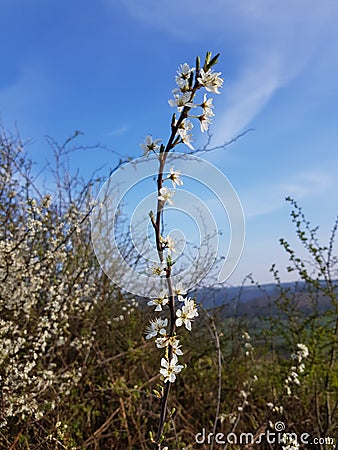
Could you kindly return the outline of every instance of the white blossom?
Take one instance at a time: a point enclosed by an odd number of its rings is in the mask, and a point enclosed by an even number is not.
[[[181,91],[185,91],[189,90],[189,81],[191,74],[195,69],[196,68],[190,68],[190,66],[186,63],[180,65],[180,69],[177,72],[178,75],[174,78]]]
[[[181,112],[185,106],[186,107],[192,108],[196,106],[193,102],[189,101],[191,100],[191,93],[189,92],[183,92],[183,93],[176,89],[173,92],[174,99],[172,99],[168,100],[169,105],[172,107],[177,107],[178,111]]]
[[[156,306],[155,311],[162,311],[162,306],[165,306],[168,302],[168,296],[166,292],[164,291],[160,293],[160,295],[156,298],[152,299],[149,301],[147,303],[148,306]]]
[[[282,442],[288,445],[282,446],[282,450],[298,450],[300,446],[296,438],[293,436],[289,434],[283,434],[281,441]]]
[[[215,72],[214,73],[212,69],[210,69],[206,72],[202,69],[201,68],[200,73],[198,79],[199,83],[200,83],[204,86],[207,91],[215,93],[220,94],[219,88],[221,88],[223,83],[223,79],[221,77],[220,79],[221,72]]]
[[[170,170],[170,174],[168,178],[172,181],[173,187],[174,188],[176,188],[176,185],[181,186],[183,185],[183,181],[180,179],[181,171],[175,171],[173,166],[172,168],[171,166]]]
[[[184,298],[182,296],[187,294],[187,292],[185,288],[183,287],[182,282],[178,282],[174,288],[173,290],[175,295],[177,295],[179,301],[184,301]]]
[[[301,356],[303,358],[307,358],[309,356],[309,352],[308,348],[305,344],[299,343],[297,345],[298,349],[299,348],[298,352]]]
[[[154,275],[158,275],[159,276],[163,274],[164,271],[165,273],[166,267],[166,263],[164,262],[160,263],[156,263],[149,268],[149,272]]]
[[[296,363],[290,368],[290,372],[285,381],[284,385],[288,395],[291,395],[291,389],[290,385],[294,384],[295,385],[299,386],[301,383],[299,379],[299,374],[303,373],[305,369],[305,365],[302,361],[309,356],[309,352],[308,348],[305,344],[299,343],[297,345],[298,350],[294,353],[291,354],[291,359]]]
[[[207,99],[207,94],[204,94],[204,97],[203,102],[200,106],[202,107],[204,111],[204,115],[208,117],[212,117],[215,115],[212,110],[214,107],[213,102],[213,98],[211,98]]]
[[[156,346],[159,348],[165,348],[171,345],[173,353],[177,355],[183,355],[183,353],[179,344],[179,339],[175,336],[167,336],[163,337],[160,337],[155,340]]]
[[[164,243],[165,248],[168,249],[169,252],[176,252],[175,245],[175,240],[169,235],[165,238],[161,236],[160,239],[160,241],[163,245]]]
[[[172,190],[170,190],[165,186],[160,189],[160,194],[158,197],[158,199],[164,202],[168,202],[169,204],[173,205],[172,196],[174,195],[174,191]]]
[[[248,393],[246,391],[242,390],[240,392],[240,396],[245,399],[247,399],[248,395]]]
[[[141,148],[143,149],[144,155],[145,156],[147,156],[151,151],[154,152],[155,152],[160,148],[158,144],[161,142],[161,139],[157,139],[153,140],[151,135],[148,135],[146,138],[145,142],[140,144]]]
[[[192,139],[191,131],[193,127],[193,125],[188,119],[184,119],[180,125],[180,127],[178,130],[178,132],[181,138],[183,143],[187,145],[189,148],[193,150],[194,148],[191,143]]]
[[[191,322],[194,318],[198,316],[197,307],[194,300],[190,298],[188,298],[184,300],[184,304],[182,308],[177,310],[176,313],[177,318],[176,321],[176,326],[179,327],[183,325],[184,324],[187,330],[191,332]]]
[[[146,339],[150,339],[157,336],[157,334],[164,335],[166,334],[166,330],[165,327],[166,327],[168,323],[168,319],[167,318],[163,319],[159,318],[155,318],[157,319],[151,321],[149,326],[146,331]]]
[[[175,382],[176,378],[176,374],[180,372],[183,368],[183,366],[177,364],[178,360],[178,359],[175,353],[170,362],[167,359],[163,358],[161,360],[161,366],[162,366],[160,370],[161,375],[164,377],[164,383],[168,382],[168,381],[172,383]]]
[[[211,125],[211,120],[208,116],[204,115],[200,116],[199,115],[198,119],[200,122],[200,127],[202,134],[205,130],[206,132],[209,128],[210,123]]]

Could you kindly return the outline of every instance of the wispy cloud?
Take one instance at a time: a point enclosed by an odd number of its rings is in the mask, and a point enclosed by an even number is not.
[[[131,15],[162,31],[173,34],[186,41],[207,42],[217,42],[217,50],[223,51],[225,55],[230,48],[236,48],[236,75],[229,80],[225,69],[225,87],[213,132],[213,142],[217,144],[230,139],[244,129],[269,101],[277,90],[298,75],[311,60],[319,48],[326,50],[330,48],[338,59],[338,51],[334,37],[338,40],[338,3],[334,0],[330,0],[324,4],[312,2],[310,6],[308,0],[252,0],[248,2],[241,2],[237,0],[211,0],[207,2],[200,0],[173,0],[169,2],[158,2],[158,0],[121,0]]]
[[[0,111],[6,124],[12,125],[16,120],[21,128],[21,120],[27,124],[34,123],[33,118],[40,114],[43,109],[47,107],[50,90],[48,82],[41,72],[31,65],[27,65],[21,68],[18,76],[7,85],[0,89]]]
[[[116,136],[121,135],[125,133],[129,130],[129,127],[125,125],[118,128],[111,130],[106,133],[109,136]]]
[[[279,65],[276,58],[272,57],[269,61],[266,57],[253,71],[254,64],[245,67],[238,80],[229,83],[223,97],[223,103],[226,105],[221,113],[218,115],[216,124],[213,130],[213,142],[217,144],[233,138],[249,124],[252,118],[256,116],[268,102],[276,90],[281,86],[283,82],[281,78]]]
[[[271,213],[285,206],[285,197],[290,196],[298,200],[306,199],[311,196],[314,197],[327,192],[335,186],[336,181],[334,177],[327,173],[320,171],[306,171],[292,175],[285,181],[281,181],[274,184],[257,186],[246,192],[242,193],[241,198],[246,217],[255,217]]]

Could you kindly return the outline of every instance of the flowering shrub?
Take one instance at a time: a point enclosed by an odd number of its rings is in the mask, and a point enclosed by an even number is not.
[[[290,373],[285,381],[285,385],[286,389],[288,395],[291,395],[291,384],[300,385],[299,374],[303,373],[305,368],[305,364],[304,364],[303,360],[309,356],[309,351],[306,345],[302,344],[297,344],[298,350],[294,353],[291,354],[291,359],[294,360],[296,365],[291,367]]]
[[[0,141],[0,200],[1,204],[0,227],[0,275],[1,283],[0,308],[0,365],[2,400],[2,428],[13,418],[36,420],[57,407],[60,400],[69,394],[72,387],[80,381],[83,367],[93,341],[91,330],[91,312],[97,297],[95,280],[91,278],[92,269],[79,251],[79,243],[89,237],[82,225],[87,211],[80,211],[73,203],[61,214],[57,210],[49,194],[35,200],[32,195],[32,184],[22,181],[23,176],[29,181],[29,175],[23,171],[29,169],[29,165],[21,166],[25,161],[20,143],[3,134]]]

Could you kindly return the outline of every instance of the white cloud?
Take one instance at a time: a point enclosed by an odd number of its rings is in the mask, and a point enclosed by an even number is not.
[[[271,213],[285,206],[285,197],[290,196],[298,200],[306,199],[311,196],[315,197],[328,191],[335,185],[335,178],[327,173],[320,171],[305,171],[291,176],[284,182],[278,182],[267,186],[263,185],[252,188],[240,196],[244,211],[247,218],[259,216]]]
[[[156,0],[121,0],[128,12],[136,18],[161,31],[165,31],[185,41],[203,42],[203,48],[207,42],[217,42],[217,47],[209,50],[224,52],[225,57],[230,48],[237,52],[232,60],[236,60],[235,75],[233,80],[228,79],[226,67],[227,61],[222,61],[225,83],[221,101],[224,106],[219,108],[213,132],[213,143],[218,144],[235,136],[250,124],[252,120],[264,107],[272,97],[277,89],[285,85],[302,71],[311,60],[319,48],[323,51],[334,52],[331,59],[338,59],[336,42],[337,37],[338,3],[334,0],[328,0],[323,7],[323,3],[304,0],[252,0],[248,2],[241,2],[237,0],[194,0],[163,2]]]
[[[111,130],[107,132],[107,135],[112,136],[116,136],[121,135],[125,133],[129,130],[128,126],[125,125],[118,128]]]
[[[33,118],[40,114],[42,109],[47,108],[47,102],[50,91],[49,85],[46,79],[41,72],[34,67],[27,65],[28,66],[22,67],[18,77],[10,84],[0,89],[0,111],[5,123],[10,125],[17,121],[21,130],[21,120],[26,124],[33,123]]]
[[[256,70],[252,70],[252,66],[245,67],[239,79],[227,85],[222,101],[226,106],[223,111],[217,117],[217,121],[213,130],[213,143],[217,145],[226,140],[228,141],[233,138],[250,123],[251,119],[263,108],[270,99],[274,93],[282,84],[279,65],[275,58],[272,57],[271,60],[262,61],[261,65]]]
[[[291,178],[290,182],[283,184],[279,185],[282,190],[288,195],[296,197],[301,199],[310,195],[317,195],[323,193],[333,185],[335,180],[328,173],[311,171],[309,172],[302,172]]]

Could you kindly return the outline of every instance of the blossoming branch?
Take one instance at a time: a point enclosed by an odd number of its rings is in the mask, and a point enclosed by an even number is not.
[[[183,354],[176,328],[184,327],[191,332],[193,320],[198,316],[197,306],[194,299],[187,296],[186,290],[180,283],[173,287],[171,277],[172,268],[175,263],[172,255],[175,251],[175,242],[171,235],[165,236],[162,223],[164,209],[166,205],[174,205],[175,188],[183,185],[181,173],[172,166],[166,177],[165,167],[168,153],[180,144],[185,144],[190,150],[194,150],[192,130],[194,126],[192,120],[198,120],[201,132],[207,131],[214,115],[213,108],[213,98],[209,98],[205,92],[201,102],[196,102],[196,95],[199,90],[204,89],[210,93],[219,94],[223,83],[220,72],[214,72],[212,68],[218,61],[219,54],[213,57],[209,51],[201,68],[200,58],[196,58],[196,67],[190,67],[188,63],[181,64],[175,78],[177,86],[172,92],[174,97],[168,101],[170,106],[177,109],[177,113],[173,114],[171,122],[171,134],[165,146],[160,139],[148,135],[141,145],[144,155],[155,154],[159,162],[159,167],[157,181],[157,200],[156,215],[151,210],[149,214],[154,230],[159,263],[151,268],[151,272],[157,276],[165,276],[167,283],[167,291],[161,291],[148,302],[148,306],[155,307],[154,312],[164,314],[160,317],[154,317],[146,331],[146,339],[155,338],[155,343],[158,348],[164,349],[164,355],[161,359],[160,374],[164,387],[158,395],[161,399],[161,411],[157,437],[153,441],[159,450],[164,437],[162,435],[165,422],[170,385],[176,381],[176,377],[184,367],[178,360]],[[171,188],[165,185],[164,182],[171,182]],[[168,312],[169,317],[163,315]]]

